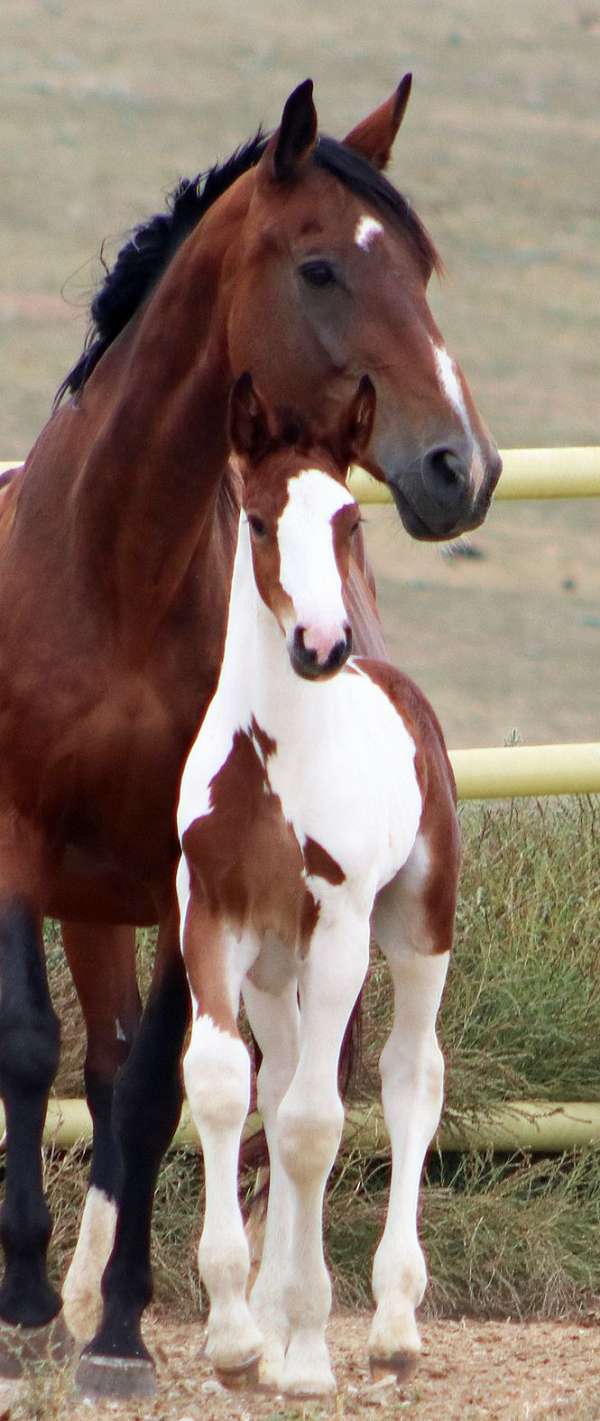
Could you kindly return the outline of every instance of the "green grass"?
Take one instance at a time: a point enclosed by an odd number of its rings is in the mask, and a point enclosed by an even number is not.
[[[439,1023],[447,1066],[446,1116],[458,1123],[472,1119],[496,1101],[523,1098],[600,1100],[600,995],[598,991],[600,882],[597,841],[598,802],[581,799],[496,807],[463,808],[464,861],[454,960]],[[422,1197],[421,1232],[429,1260],[428,1308],[435,1313],[507,1317],[556,1317],[598,1310],[600,1299],[600,1150],[588,1150],[549,1159],[431,1156]],[[384,1220],[389,1166],[384,1151],[368,1158],[355,1151],[343,1158],[333,1176],[328,1205],[328,1245],[339,1300],[352,1304],[368,1302],[371,1257]],[[154,1254],[158,1298],[183,1314],[199,1305],[194,1252],[199,1230],[200,1170],[193,1155],[170,1156],[162,1172],[157,1200]],[[55,1274],[62,1273],[74,1240],[78,1202],[83,1195],[86,1163],[80,1151],[48,1156],[48,1183],[56,1219],[53,1252]],[[362,1067],[354,1090],[365,1101],[378,1097],[377,1059],[391,1021],[386,966],[377,955],[366,996]],[[63,1060],[56,1093],[79,1094],[82,1033],[56,932],[50,931],[49,963],[53,992],[63,1018]],[[141,949],[141,976],[147,980],[152,941],[146,934]]]

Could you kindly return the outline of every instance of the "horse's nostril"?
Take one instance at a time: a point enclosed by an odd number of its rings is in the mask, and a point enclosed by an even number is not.
[[[469,481],[469,469],[465,461],[457,451],[447,447],[438,446],[431,449],[425,454],[422,464],[422,473],[425,486],[432,497],[442,504],[447,504],[462,496],[468,487]]]
[[[465,473],[464,466],[458,456],[450,450],[440,449],[435,451],[429,456],[430,466],[432,470],[442,483],[452,487],[457,481],[463,482]]]

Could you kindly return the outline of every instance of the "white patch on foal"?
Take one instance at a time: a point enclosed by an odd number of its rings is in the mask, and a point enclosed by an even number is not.
[[[101,1279],[113,1246],[116,1224],[116,1204],[103,1191],[92,1185],[87,1192],[76,1248],[62,1288],[65,1319],[70,1331],[78,1341],[89,1341],[95,1332],[101,1309]]]
[[[383,234],[384,229],[382,224],[371,216],[367,214],[362,214],[356,225],[354,237],[355,243],[363,250],[367,251],[374,241]]]

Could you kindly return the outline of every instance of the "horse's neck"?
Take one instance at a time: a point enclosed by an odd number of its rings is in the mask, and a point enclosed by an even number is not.
[[[226,338],[226,314],[219,302],[220,258],[191,252],[180,252],[146,308],[127,331],[121,349],[110,348],[82,393],[78,406],[90,426],[90,442],[76,488],[78,537],[91,563],[97,561],[100,547],[118,622],[124,633],[148,639],[173,602],[195,555],[210,544],[228,476],[226,425],[230,377]]]

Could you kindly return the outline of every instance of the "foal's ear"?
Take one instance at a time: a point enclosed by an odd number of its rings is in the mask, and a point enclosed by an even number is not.
[[[229,441],[234,453],[253,462],[257,461],[264,452],[270,440],[270,434],[266,410],[254,387],[251,374],[245,371],[232,386],[229,403]]]
[[[276,181],[285,181],[294,177],[299,167],[307,160],[315,145],[317,133],[317,115],[312,96],[314,83],[308,78],[296,88],[289,97],[284,108],[279,128],[269,141],[262,160]]]
[[[384,169],[389,161],[393,144],[403,119],[410,95],[412,83],[412,73],[407,73],[402,79],[397,89],[393,95],[349,133],[344,140],[344,144],[367,159],[377,168]]]
[[[376,404],[376,393],[374,385],[368,375],[363,375],[343,422],[342,433],[342,441],[345,455],[349,461],[358,460],[365,452],[371,439],[374,421]]]

